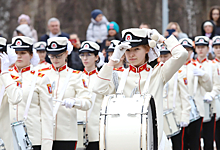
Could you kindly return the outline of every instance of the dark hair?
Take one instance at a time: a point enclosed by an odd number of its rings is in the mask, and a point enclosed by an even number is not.
[[[146,45],[139,45],[144,47],[143,48],[151,50],[150,49],[150,48],[148,44]],[[145,55],[145,62],[149,60],[148,53]]]
[[[150,25],[148,23],[144,22],[143,22],[139,25],[147,25],[150,29]]]
[[[213,6],[210,10],[209,15],[209,19],[212,20],[213,20],[212,14],[213,10],[217,9],[219,12],[220,15],[220,7],[218,6]],[[216,26],[220,26],[220,16],[217,21],[217,22]]]

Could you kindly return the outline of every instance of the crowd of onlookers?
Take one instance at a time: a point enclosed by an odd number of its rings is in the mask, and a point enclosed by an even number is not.
[[[60,27],[60,23],[59,19],[53,17],[48,20],[48,32],[40,37],[39,38],[37,32],[31,24],[29,15],[21,14],[18,18],[18,24],[17,28],[13,32],[13,37],[18,36],[27,36],[33,39],[34,42],[43,41],[47,42],[47,39],[53,37],[67,37],[71,42],[74,47],[72,53],[68,57],[68,66],[74,69],[83,70],[83,66],[81,60],[78,55],[78,51],[81,45],[81,42],[85,40],[96,42],[100,45],[100,52],[102,52],[105,58],[105,62],[109,61],[108,60],[108,54],[106,51],[112,40],[121,40],[121,36],[119,31],[119,25],[114,21],[109,22],[107,18],[106,18],[101,10],[96,9],[91,12],[91,22],[88,27],[86,34],[86,39],[82,40],[79,38],[77,34],[68,34],[61,31]],[[209,37],[210,40],[215,36],[220,34],[220,6],[213,6],[210,10],[208,19],[202,23],[201,28],[201,35]],[[188,35],[181,30],[180,25],[176,22],[171,22],[167,25],[167,29],[164,33],[164,37],[168,38],[170,35],[174,35],[179,41],[179,39],[188,37]],[[150,25],[146,23],[141,23],[139,28],[150,28]],[[210,52],[209,59],[214,59],[214,54],[210,47]],[[45,61],[50,62],[47,56]],[[189,37],[193,40],[194,40],[194,37]]]

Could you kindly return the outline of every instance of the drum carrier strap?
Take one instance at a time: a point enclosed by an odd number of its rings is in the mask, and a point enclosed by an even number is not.
[[[123,92],[126,82],[129,71],[129,69],[125,69],[122,75],[121,80],[118,87],[116,94],[123,94]],[[149,74],[146,80],[143,91],[143,94],[147,94],[148,92],[148,90],[149,86],[152,73],[152,70],[154,69],[150,69]]]
[[[62,100],[64,94],[66,90],[67,86],[68,83],[72,73],[72,71],[69,67],[68,71],[65,81],[62,88],[59,96],[57,102],[53,111],[53,115],[54,121],[56,116],[56,115]]]
[[[0,92],[0,108],[1,106],[2,100],[4,95],[5,89],[4,85],[3,84]]]
[[[29,109],[32,99],[35,87],[38,75],[38,70],[36,69],[34,76],[32,81],[31,86],[28,97],[26,106],[24,114],[25,115],[23,116],[25,121],[27,118]]]
[[[173,97],[173,108],[175,108],[175,103],[177,91],[177,87],[178,77],[178,72],[176,72],[174,76],[175,77],[174,84]]]

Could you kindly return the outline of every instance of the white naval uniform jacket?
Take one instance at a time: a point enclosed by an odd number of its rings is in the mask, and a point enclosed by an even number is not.
[[[162,140],[163,132],[163,87],[170,79],[180,68],[184,63],[186,60],[188,54],[186,50],[182,47],[174,36],[170,36],[165,42],[166,46],[167,44],[167,50],[168,48],[171,52],[172,56],[167,62],[163,64],[163,63],[158,64],[154,69],[152,73],[150,82],[149,87],[149,93],[152,94],[155,100],[156,106],[157,117],[158,125],[158,139],[159,145]],[[130,69],[123,92],[126,97],[130,97],[131,93],[136,86],[140,94],[141,92],[142,94],[143,87],[144,89],[145,82],[149,74],[149,71],[151,67],[145,63],[141,66],[137,68],[131,65],[130,64]],[[103,67],[98,74],[98,79],[96,80],[96,84],[93,88],[93,92],[100,94],[107,95],[113,93],[115,93],[115,89],[114,85],[112,81],[112,77],[113,67],[107,66],[109,65],[104,65]],[[122,73],[118,72],[119,82],[120,83]]]
[[[211,93],[210,91],[211,95],[211,96],[213,100],[211,103],[211,107],[213,108],[213,113],[216,113],[215,99],[215,95],[216,96],[220,94],[220,76],[219,72],[218,65],[215,61],[208,60],[206,57],[205,59],[200,62],[198,59],[194,62],[201,65],[203,70],[208,73],[211,79],[213,87]],[[204,93],[204,96],[207,91],[205,89],[201,89],[202,93]]]
[[[195,77],[193,72],[196,67],[199,68],[201,68],[201,65],[191,61],[190,59],[182,68],[183,69],[186,71],[188,84],[187,84],[189,95],[193,97],[195,101],[196,106],[199,112],[199,115],[202,117],[204,117],[205,114],[203,98],[205,93],[201,91],[203,91],[205,89],[206,92],[211,92],[212,90],[212,84],[209,76],[208,73],[206,73],[202,76],[198,76],[198,83],[196,91],[194,92],[194,83]],[[193,94],[195,93],[195,95]]]
[[[187,80],[186,73],[184,70],[180,69],[179,71],[175,73],[171,79],[165,84],[164,89],[163,97],[163,102],[164,110],[170,109],[174,110],[174,112],[175,118],[178,124],[180,124],[180,122],[184,122],[189,123],[190,112],[191,110],[191,106],[189,102],[189,95],[187,87]]]
[[[2,75],[0,74],[0,91],[4,85],[5,90],[3,94],[2,102],[0,102],[0,137],[3,141],[7,150],[14,150],[13,145],[12,131],[11,129],[10,122],[9,103],[13,105],[15,105],[19,103],[22,99],[22,93],[21,89],[17,84],[11,77],[9,73],[6,73]],[[1,73],[1,69],[0,72]]]
[[[77,124],[77,114],[76,109],[84,110],[84,111],[88,110],[91,106],[92,105],[91,98],[91,93],[88,89],[84,88],[84,86],[82,76],[82,72],[74,70],[70,68],[65,64],[65,65],[58,69],[57,71],[53,65],[51,65],[51,67],[41,69],[39,71],[46,74],[49,78],[52,84],[53,96],[54,99],[58,99],[60,93],[64,85],[65,80],[68,73],[70,71],[72,72],[70,78],[63,96],[62,100],[66,98],[77,98],[76,101],[76,105],[81,103],[82,107],[74,106],[75,107],[71,109],[64,107],[66,106],[59,106],[54,123],[54,135],[53,140],[64,141],[77,141],[78,139]],[[53,105],[55,108],[56,103],[60,103],[55,101],[54,100]]]
[[[38,69],[46,68],[51,66],[51,64],[45,61],[40,62],[35,68]]]
[[[99,141],[99,121],[101,105],[104,98],[104,95],[96,94],[96,96],[94,100],[94,103],[93,108],[89,108],[93,110],[86,111],[88,112],[78,110],[77,115],[78,115],[77,117],[79,121],[85,120],[86,116],[86,112],[88,116],[91,111],[91,113],[88,120],[87,128],[89,141],[92,142]],[[93,87],[94,86],[97,79],[97,77],[98,71],[95,69],[89,72],[87,72],[84,68],[83,76],[85,88],[88,88],[91,92]]]
[[[25,122],[27,129],[28,136],[32,143],[32,145],[41,145],[41,149],[44,150],[50,150],[52,149],[53,137],[53,127],[52,96],[51,85],[49,80],[48,77],[41,73],[38,73],[38,75],[33,95],[29,109],[27,119]],[[15,81],[20,80],[22,81],[22,91],[23,93],[22,100],[17,106],[10,105],[11,124],[13,122],[24,120],[24,115],[27,101],[33,79],[35,72],[32,65],[31,65],[24,68],[23,67],[19,73],[17,66],[14,66],[13,69],[9,69],[10,72],[12,77]]]

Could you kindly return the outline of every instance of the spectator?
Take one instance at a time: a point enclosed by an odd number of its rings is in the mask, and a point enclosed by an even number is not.
[[[188,38],[187,34],[182,32],[178,23],[176,22],[170,22],[167,27],[167,29],[164,34],[165,37],[167,38],[171,35],[173,34],[178,40],[184,38]]]
[[[214,60],[214,54],[212,46],[212,39],[215,35],[215,25],[213,21],[209,20],[203,22],[201,27],[202,33],[202,35],[208,37],[210,39],[209,42],[209,53],[207,55],[208,59],[212,60],[213,58]]]
[[[214,22],[210,20],[207,20],[203,22],[201,27],[201,31],[203,36],[207,36],[210,40],[211,39],[215,36],[215,26]]]
[[[141,23],[139,27],[141,30],[143,28],[150,29],[150,25],[146,23]]]
[[[81,46],[81,44],[80,39],[79,39],[77,34],[71,34],[70,37],[70,39],[69,39],[73,46],[73,50],[69,56],[68,54],[68,63],[67,61],[68,67],[69,67],[73,69],[83,71],[84,69],[84,67],[81,60],[79,56],[79,50]]]
[[[60,21],[56,18],[50,18],[48,21],[48,28],[49,32],[42,36],[41,35],[40,41],[41,41],[47,42],[47,38],[48,39],[52,37],[67,37],[69,40],[69,35],[67,33],[61,32],[60,25]]]
[[[216,27],[215,30],[215,35],[220,35],[220,7],[218,6],[213,6],[210,11],[209,14],[209,19],[213,21]]]
[[[17,28],[19,27],[20,28],[19,26],[24,24],[28,26],[30,29],[26,29],[31,31],[27,31],[30,32],[28,37],[32,38],[34,43],[38,41],[38,37],[37,32],[30,24],[30,17],[28,15],[22,14],[18,17],[18,21],[19,25],[13,33],[13,37],[18,36]],[[21,28],[25,27],[25,28],[27,27],[23,26]]]
[[[49,32],[42,36],[41,35],[40,41],[43,41],[47,43],[47,39],[51,38],[52,37],[67,37],[69,40],[69,35],[67,33],[61,32],[60,25],[60,21],[56,18],[50,18],[48,21],[48,28]],[[51,64],[51,62],[49,58],[48,59],[48,55],[47,54],[45,59],[46,61],[47,62]]]
[[[108,32],[107,39],[102,42],[101,47],[101,51],[103,54],[105,58],[105,62],[108,62],[108,53],[107,55],[106,51],[110,45],[111,41],[114,40],[120,40],[122,39],[120,34],[119,31],[119,27],[117,23],[113,21],[111,22],[107,25],[107,28]]]
[[[96,43],[100,44],[106,39],[108,34],[107,30],[107,26],[109,23],[105,16],[103,14],[101,10],[97,9],[96,9],[91,12],[92,19],[91,17],[91,22],[88,27],[86,35],[86,39],[87,41],[98,42]]]

